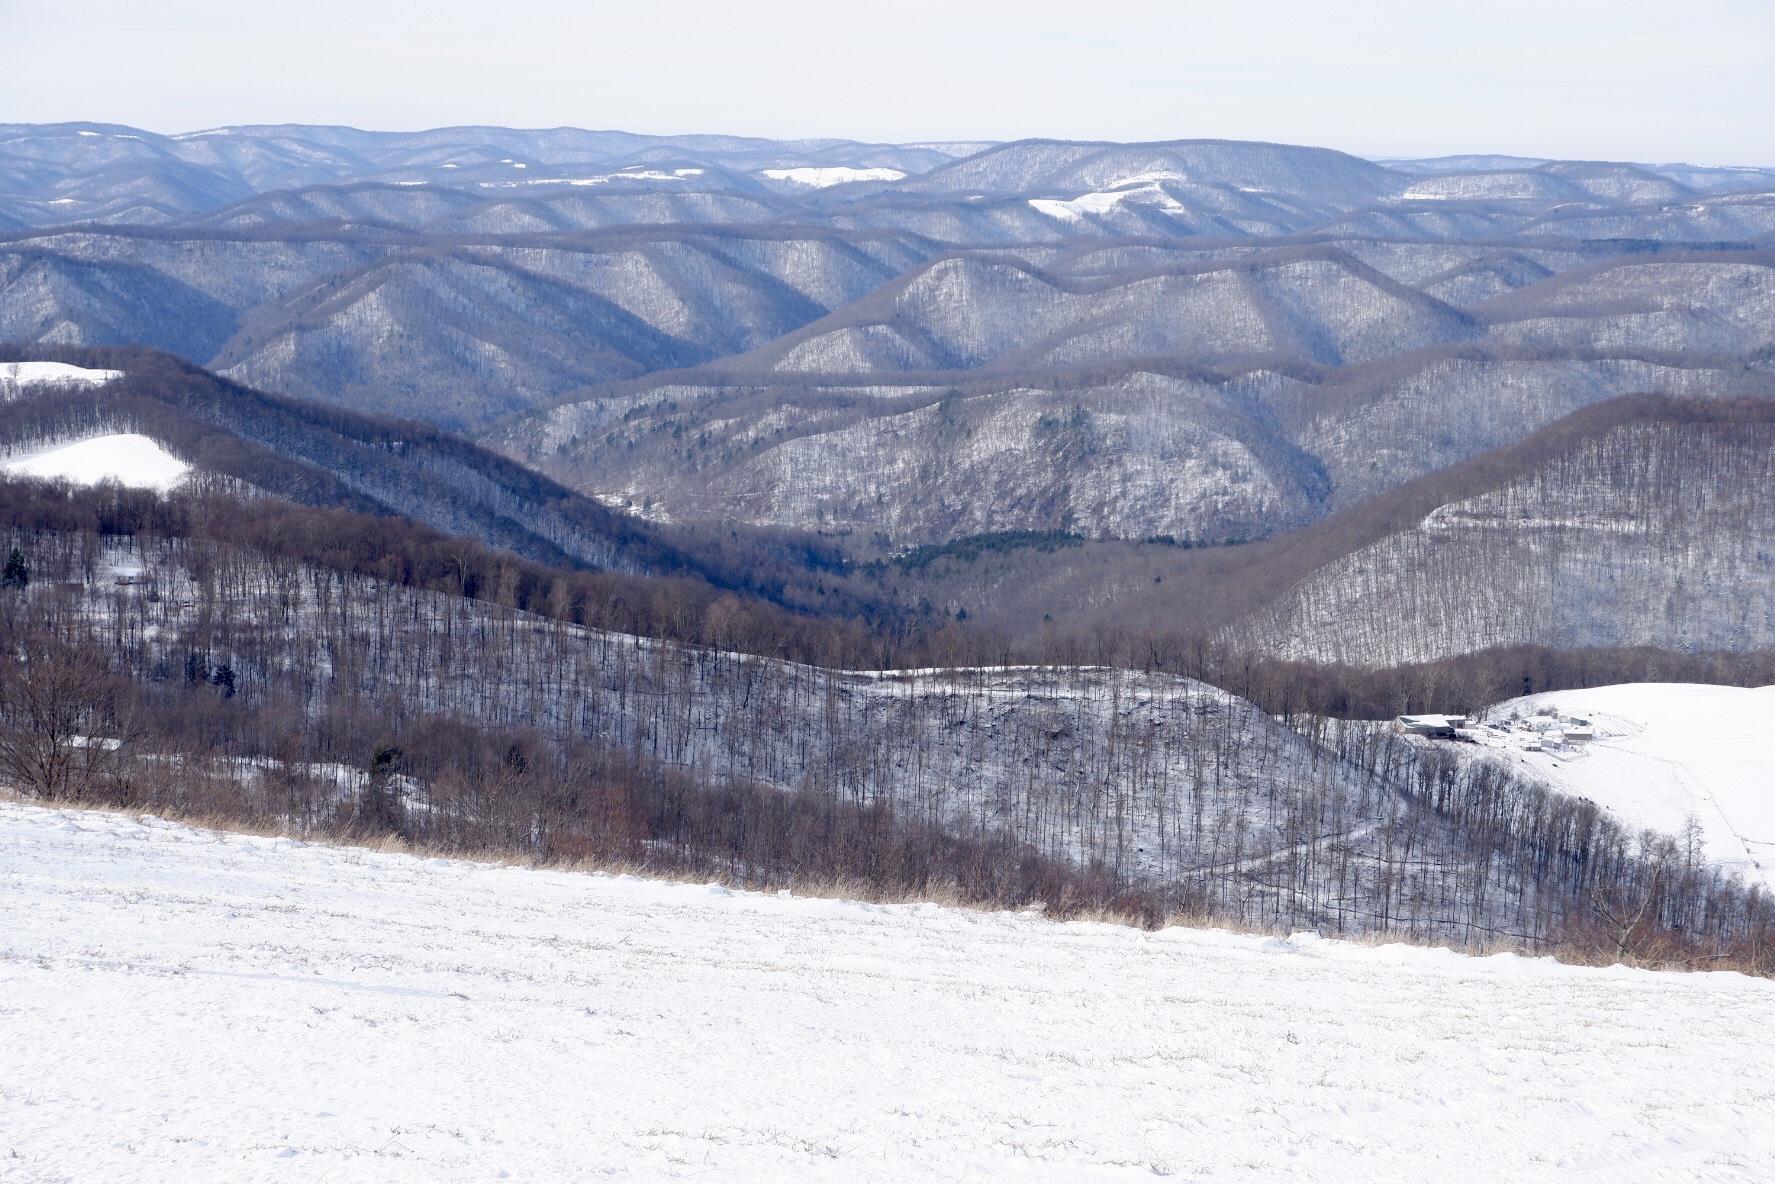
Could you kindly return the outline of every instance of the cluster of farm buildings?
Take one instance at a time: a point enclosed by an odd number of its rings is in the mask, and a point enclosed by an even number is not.
[[[1503,738],[1483,735],[1486,731],[1512,735],[1526,751],[1567,751],[1582,748],[1595,739],[1595,733],[1590,720],[1582,718],[1533,717],[1527,721],[1475,722],[1466,715],[1448,714],[1409,714],[1396,717],[1395,727],[1406,734],[1434,739],[1481,742]]]

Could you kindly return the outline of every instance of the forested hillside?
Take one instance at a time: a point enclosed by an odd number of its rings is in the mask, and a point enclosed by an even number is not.
[[[11,710],[31,699],[69,730],[129,738],[125,750],[93,749],[42,774],[36,791],[191,810],[221,809],[296,829],[381,829],[448,847],[618,854],[657,850],[663,866],[716,866],[765,883],[811,868],[863,872],[883,856],[864,835],[890,836],[912,865],[877,870],[893,882],[954,875],[987,900],[1111,905],[1151,918],[1187,910],[1244,924],[1577,949],[1604,939],[1608,918],[1591,901],[1655,905],[1656,919],[1615,938],[1650,957],[1701,947],[1739,957],[1770,922],[1762,898],[1741,894],[1703,863],[1614,827],[1593,808],[1484,766],[1460,766],[1375,728],[1292,712],[1277,720],[1227,692],[1174,675],[1074,666],[845,671],[736,652],[747,617],[715,601],[702,614],[708,649],[586,626],[626,612],[606,584],[538,583],[517,561],[499,561],[454,591],[363,572],[335,547],[286,526],[263,538],[201,527],[215,504],[102,491],[15,499],[11,536],[23,573],[2,600],[8,643],[24,659],[4,691]],[[799,825],[850,838],[837,850],[796,846]],[[54,752],[55,735],[27,730]]]
[[[69,361],[0,362],[29,378],[0,392],[0,466],[28,465],[40,453],[126,433],[144,437],[179,465],[191,468],[190,483],[267,494],[313,507],[411,519],[467,546],[500,548],[537,563],[640,575],[675,577],[801,611],[888,619],[898,615],[868,589],[842,577],[843,560],[817,541],[793,532],[663,529],[572,491],[507,459],[423,422],[369,416],[255,390],[149,350],[115,348],[50,351]]]
[[[1391,508],[1402,517],[1408,504],[1423,515],[1326,564],[1235,630],[1258,646],[1286,657],[1376,666],[1431,660],[1467,651],[1524,644],[1569,648],[1646,645],[1682,650],[1759,649],[1775,644],[1775,403],[1630,400],[1579,417],[1525,444],[1412,490]],[[1448,492],[1426,508],[1426,496],[1439,483]]]

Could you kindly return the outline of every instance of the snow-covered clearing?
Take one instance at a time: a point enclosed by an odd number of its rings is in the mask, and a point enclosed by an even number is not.
[[[761,170],[761,175],[769,179],[810,187],[821,188],[846,183],[868,181],[895,181],[903,179],[906,175],[903,171],[885,167],[867,168],[844,166],[814,167],[801,167]]]
[[[1487,710],[1485,727],[1474,729],[1474,736],[1563,791],[1591,799],[1632,826],[1681,835],[1691,817],[1700,824],[1704,849],[1711,859],[1775,885],[1775,687],[1745,688],[1711,685],[1645,683],[1545,693],[1509,701]],[[1581,719],[1595,735],[1590,742],[1531,751],[1528,746]]]
[[[0,398],[14,397],[26,387],[46,385],[95,386],[111,381],[122,376],[122,371],[82,367],[66,363],[47,361],[0,362]]]
[[[1076,223],[1084,221],[1087,215],[1107,215],[1124,204],[1153,206],[1169,212],[1184,212],[1186,207],[1155,183],[1131,184],[1128,188],[1086,193],[1068,200],[1052,199],[1029,199],[1028,204],[1039,212],[1065,222]]]
[[[425,859],[206,832],[145,818],[0,804],[0,1163],[8,1180],[350,1181],[1119,1179],[1412,1181],[1765,1180],[1775,1177],[1775,984],[1729,974],[1679,975],[1179,929],[1158,933],[925,906],[876,906]]]
[[[87,486],[108,480],[133,488],[168,490],[179,484],[191,470],[191,465],[167,452],[155,439],[136,433],[105,433],[1,459],[0,471],[20,476],[67,480]]]

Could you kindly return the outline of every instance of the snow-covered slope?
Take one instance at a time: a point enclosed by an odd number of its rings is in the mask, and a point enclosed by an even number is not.
[[[550,1180],[1135,1180],[1160,1176],[1223,1181],[1752,1181],[1775,1175],[1775,1127],[1767,1121],[1767,1066],[1775,1056],[1775,984],[1734,975],[1676,975],[1179,929],[1156,932],[919,906],[872,906],[396,856],[202,832],[150,819],[0,804],[0,1161],[19,1183],[66,1179],[415,1181]]]
[[[0,459],[0,470],[13,475],[66,480],[88,486],[109,480],[128,487],[167,490],[177,485],[192,469],[188,463],[172,455],[155,439],[136,433],[106,433]]]
[[[1775,883],[1775,686],[1754,689],[1694,684],[1628,684],[1529,696],[1492,707],[1477,737],[1562,790],[1593,800],[1632,825],[1681,836],[1691,818],[1699,823],[1705,851],[1715,861]],[[1596,737],[1588,743],[1540,751],[1528,749],[1533,737],[1562,725],[1588,726]]]
[[[25,388],[39,386],[95,386],[121,377],[121,371],[87,368],[65,363],[46,361],[23,361],[19,362],[0,362],[0,400],[16,397]]]

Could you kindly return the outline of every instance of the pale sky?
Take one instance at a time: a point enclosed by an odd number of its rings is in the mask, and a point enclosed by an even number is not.
[[[714,0],[545,3],[540,0],[76,0],[0,0],[0,121],[104,120],[168,132],[251,122],[340,123],[388,130],[466,123],[895,140],[1047,137],[1134,140],[1208,136],[1326,145],[1371,156],[1488,152],[1561,157],[1775,165],[1775,0],[1072,0],[1068,3],[986,0]]]

